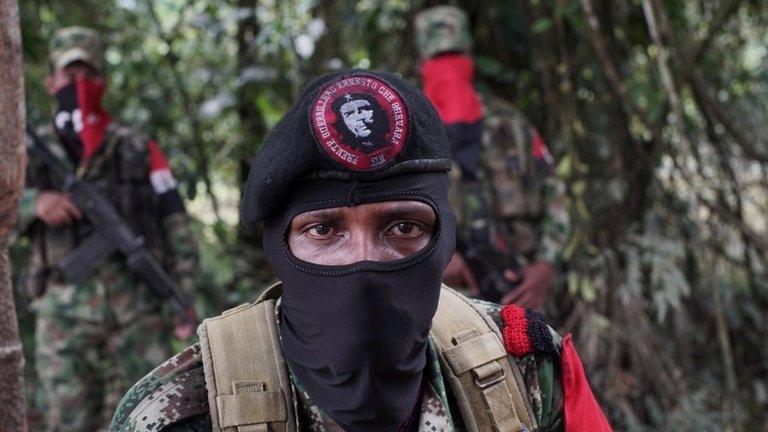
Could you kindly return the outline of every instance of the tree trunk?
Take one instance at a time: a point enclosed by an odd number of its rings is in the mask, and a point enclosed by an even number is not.
[[[24,88],[18,4],[16,0],[0,0],[0,390],[0,431],[26,431],[25,410],[25,400],[23,380],[23,357],[16,316],[11,278],[10,260],[8,252],[9,236],[17,215],[20,192],[24,179],[24,169],[26,161]]]

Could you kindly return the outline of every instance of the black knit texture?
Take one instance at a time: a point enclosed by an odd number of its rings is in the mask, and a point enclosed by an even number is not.
[[[298,100],[271,131],[262,147],[253,158],[241,206],[241,220],[246,227],[250,227],[274,214],[289,194],[293,182],[314,173],[330,171],[342,172],[354,179],[368,179],[373,174],[385,174],[403,167],[402,162],[417,160],[448,160],[450,156],[448,140],[443,126],[434,108],[420,90],[396,74],[361,70],[348,70],[319,77],[306,86]],[[339,165],[324,152],[316,141],[310,123],[309,111],[319,91],[332,82],[354,75],[368,75],[383,81],[396,90],[402,97],[409,113],[410,129],[404,148],[394,161],[373,172],[354,172]],[[446,164],[421,164],[407,164],[409,172],[447,170]]]
[[[553,339],[548,326],[543,316],[530,308],[525,308],[525,316],[527,324],[526,332],[533,348],[534,352],[544,353],[552,355],[557,355],[557,348],[555,347]]]

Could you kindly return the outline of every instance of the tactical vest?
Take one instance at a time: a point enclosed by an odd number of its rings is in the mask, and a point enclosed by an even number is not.
[[[486,120],[483,136],[483,152],[482,156],[484,175],[491,187],[493,204],[498,215],[507,218],[538,218],[543,210],[541,197],[542,193],[542,176],[537,171],[535,161],[531,160],[531,150],[533,138],[529,123],[519,113],[507,112],[495,113],[491,112]]]
[[[198,327],[213,432],[297,432],[297,425],[292,388],[283,356],[275,316],[275,301],[282,294],[281,285],[277,284],[267,290],[255,303],[238,306],[217,317],[207,319]],[[467,430],[471,432],[505,432],[536,431],[537,426],[517,362],[511,361],[504,347],[500,330],[492,319],[463,296],[443,285],[430,336],[439,357],[441,368],[458,405]]]
[[[483,98],[484,120],[479,176],[477,180],[464,180],[457,169],[452,170],[450,196],[457,213],[460,228],[472,232],[479,242],[498,244],[497,236],[518,255],[518,259],[532,257],[536,252],[541,235],[539,223],[545,209],[544,194],[545,179],[548,174],[540,162],[533,159],[532,150],[534,137],[530,124],[512,105],[498,98]]]
[[[149,180],[150,158],[147,139],[131,129],[113,124],[108,128],[104,142],[99,150],[87,165],[80,165],[77,169],[78,178],[95,186],[109,199],[135,232],[140,233],[156,256],[161,257],[166,247],[162,239],[157,199]],[[51,269],[86,238],[92,229],[87,220],[80,220],[67,227],[61,228],[53,228],[41,225],[36,233],[36,243],[43,266]],[[49,138],[46,143],[54,154],[63,159],[68,157],[61,145]],[[38,187],[42,189],[56,189],[48,178],[40,179]]]

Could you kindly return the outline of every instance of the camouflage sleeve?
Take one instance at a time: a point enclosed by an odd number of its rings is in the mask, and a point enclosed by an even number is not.
[[[163,220],[163,226],[170,249],[171,269],[172,274],[182,291],[194,298],[196,278],[195,273],[198,269],[198,265],[199,259],[197,245],[190,227],[190,220],[186,212],[177,212],[166,216]]]
[[[39,192],[50,188],[46,169],[40,162],[33,158],[28,158],[25,173],[25,181],[21,197],[17,221],[15,228],[19,234],[25,232],[36,219],[36,212],[35,210],[36,202]]]
[[[565,183],[555,175],[555,162],[541,137],[535,129],[531,126],[533,139],[532,152],[544,180],[542,190],[542,197],[544,205],[541,223],[541,237],[536,254],[536,260],[558,264],[562,258],[562,253],[565,249],[570,235],[570,219],[566,205],[566,190]]]
[[[560,359],[562,339],[551,327],[546,324],[542,316],[533,310],[521,308],[513,305],[501,307],[497,304],[476,300],[472,301],[479,306],[494,320],[501,330],[504,337],[505,348],[518,365],[521,371],[531,405],[541,432],[559,432],[564,430],[564,401],[561,378]]]
[[[211,427],[207,394],[199,345],[195,344],[165,362],[141,379],[123,396],[113,417],[109,430],[113,432],[157,432],[162,431],[187,432],[210,431]]]
[[[562,252],[565,250],[570,233],[570,218],[566,206],[566,188],[564,183],[553,174],[546,178],[544,188],[545,209],[541,224],[542,234],[539,246],[537,250],[537,260],[553,263],[559,263],[562,259]]]
[[[36,220],[36,213],[35,208],[38,195],[38,188],[24,186],[21,197],[20,204],[16,226],[15,228],[17,232],[21,233],[27,230],[27,228]]]
[[[195,294],[195,272],[198,267],[198,249],[190,225],[190,221],[180,194],[178,190],[178,183],[171,170],[167,159],[157,143],[151,139],[146,142],[149,155],[149,180],[158,202],[158,210],[169,247],[172,275],[184,292],[191,296]]]

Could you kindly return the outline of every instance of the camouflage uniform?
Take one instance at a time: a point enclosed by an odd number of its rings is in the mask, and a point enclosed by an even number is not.
[[[504,252],[515,255],[522,266],[537,261],[558,263],[568,238],[570,227],[566,206],[565,186],[554,174],[554,161],[545,144],[535,129],[513,105],[497,97],[482,97],[482,136],[477,177],[467,179],[458,168],[452,171],[452,200],[459,217],[459,231],[485,231],[482,236]],[[466,15],[460,9],[450,6],[438,6],[426,10],[417,15],[415,22],[417,43],[422,58],[426,60],[448,53],[470,53],[472,42]]]
[[[195,344],[158,367],[140,381],[124,396],[110,426],[110,432],[195,432],[212,430],[200,346]],[[560,337],[550,328],[542,323],[539,330],[550,333],[552,342],[550,347],[541,347],[518,357],[510,355],[519,365],[540,431],[562,431],[564,426],[563,419],[563,394],[560,386],[559,357]],[[445,432],[466,430],[459,410],[454,404],[449,386],[445,381],[435,348],[430,345],[426,373],[427,380],[419,404],[418,420],[415,430],[422,432]],[[343,432],[337,424],[317,407],[292,374],[293,404],[297,409],[297,430],[303,432]],[[501,317],[499,305],[473,300],[479,305],[494,319],[502,330],[507,324]]]
[[[537,261],[558,263],[568,238],[570,227],[566,203],[565,184],[555,176],[553,158],[535,129],[513,105],[499,98],[492,97],[482,100],[485,112],[479,175],[477,180],[461,180],[457,174],[453,174],[452,197],[456,207],[460,225],[470,226],[476,229],[481,226],[488,231],[488,238],[494,239],[496,244],[510,253],[514,253],[522,265]]]
[[[36,349],[36,365],[46,400],[49,429],[59,431],[88,431],[103,428],[108,422],[120,397],[133,382],[171,354],[167,321],[161,314],[162,305],[130,271],[117,254],[109,258],[84,283],[68,284],[54,267],[88,234],[89,224],[83,220],[62,228],[52,228],[35,219],[35,203],[40,192],[55,189],[50,173],[39,160],[29,159],[18,228],[29,235],[33,248],[27,287],[35,299],[33,307],[37,310]],[[150,141],[143,135],[127,127],[111,123],[106,132],[106,137],[96,153],[87,163],[77,161],[69,155],[51,126],[42,128],[37,133],[54,155],[83,181],[91,183],[103,191],[131,226],[145,237],[148,245],[171,271],[173,278],[189,295],[193,292],[193,272],[197,266],[197,253],[186,215],[175,187],[171,189],[181,206],[175,211],[158,212],[159,196],[150,179]],[[65,29],[54,39],[52,61],[53,68],[62,67],[75,60],[83,60],[101,67],[100,56],[92,55],[94,33],[85,29]]]

